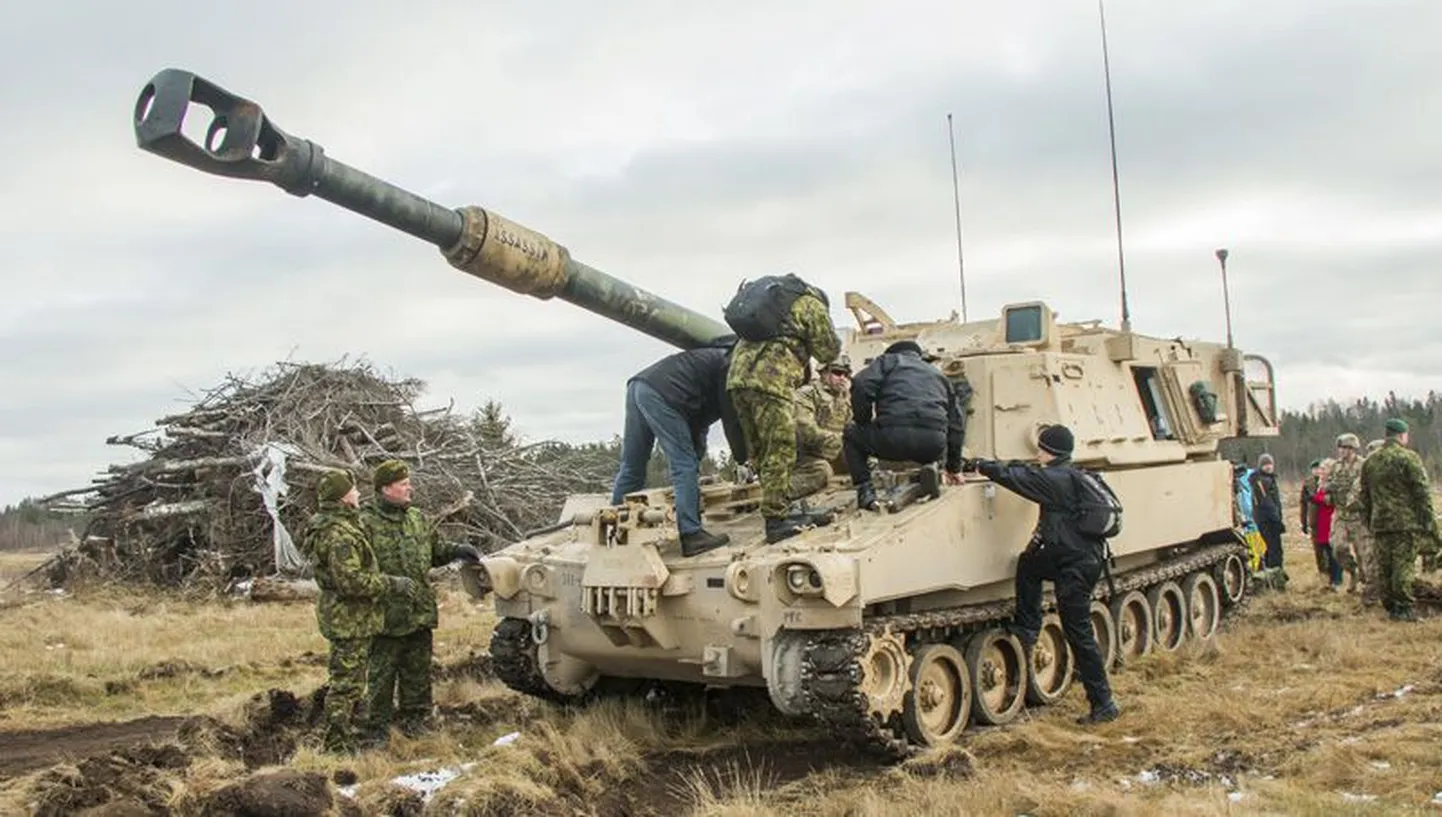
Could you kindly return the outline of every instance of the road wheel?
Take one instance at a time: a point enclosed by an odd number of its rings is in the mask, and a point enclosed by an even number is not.
[[[1014,719],[1024,707],[1027,684],[1027,664],[1021,642],[1013,635],[1001,628],[991,628],[976,634],[968,641],[965,654],[973,692],[972,716],[977,722],[986,725],[1001,725]]]
[[[1156,643],[1155,648],[1162,651],[1175,651],[1185,642],[1187,634],[1187,610],[1186,597],[1177,583],[1173,581],[1166,581],[1151,588],[1147,594],[1147,600],[1152,610]]]
[[[1053,612],[1043,616],[1041,629],[1036,643],[1028,657],[1029,667],[1026,700],[1029,705],[1050,705],[1061,699],[1071,686],[1075,661],[1065,636],[1065,632],[1058,615]]]
[[[1190,637],[1201,642],[1211,641],[1216,634],[1220,621],[1221,609],[1218,587],[1212,576],[1207,572],[1198,572],[1187,577],[1183,583],[1182,589],[1186,602]]]
[[[953,743],[966,727],[971,712],[972,700],[971,679],[966,660],[958,650],[947,644],[925,644],[917,648],[911,661],[911,688],[904,699],[903,724],[911,741],[925,746],[934,747]]]
[[[1117,633],[1117,662],[1124,667],[1129,660],[1138,658],[1152,651],[1154,639],[1154,623],[1151,606],[1145,596],[1134,589],[1111,601],[1110,609]]]

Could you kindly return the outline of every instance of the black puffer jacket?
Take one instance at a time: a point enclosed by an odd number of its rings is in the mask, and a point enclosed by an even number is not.
[[[954,472],[959,470],[965,431],[964,401],[970,396],[970,387],[962,384],[961,391],[934,366],[915,352],[910,350],[879,355],[853,377],[851,388],[852,419],[859,425],[873,424],[885,428],[908,428],[945,433],[947,440],[946,469]]]
[[[730,348],[705,347],[672,354],[658,361],[630,378],[645,382],[687,418],[698,457],[704,456],[706,435],[711,425],[720,420],[733,459],[737,462],[747,461],[747,449],[734,408],[725,389],[730,357]]]

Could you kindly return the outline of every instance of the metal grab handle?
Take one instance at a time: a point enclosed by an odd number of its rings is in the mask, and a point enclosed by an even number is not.
[[[271,182],[292,194],[304,196],[314,191],[323,162],[323,149],[308,140],[290,136],[267,117],[260,106],[188,71],[165,68],[143,88],[135,104],[134,129],[139,148],[213,175]],[[182,132],[183,124],[194,103],[209,109],[214,117],[206,132],[205,144],[197,144]]]

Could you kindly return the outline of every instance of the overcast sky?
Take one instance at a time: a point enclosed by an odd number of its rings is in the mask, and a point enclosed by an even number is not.
[[[985,317],[1007,302],[1043,297],[1067,320],[1118,319],[1114,230],[1097,6],[1090,0],[989,3],[738,2],[304,2],[271,14],[254,5],[61,0],[9,5],[0,14],[0,276],[1,280],[0,503],[85,484],[109,463],[133,459],[104,438],[144,429],[234,372],[256,372],[281,359],[333,361],[346,354],[430,383],[430,403],[501,401],[528,438],[605,439],[620,430],[624,380],[670,348],[562,302],[539,302],[455,272],[432,247],[314,199],[297,199],[267,185],[211,177],[137,150],[130,123],[136,93],[160,68],[184,67],[260,104],[283,129],[318,142],[333,156],[449,205],[480,204],[551,235],[580,260],[715,317],[741,277],[794,270],[832,293],[837,325],[849,325],[840,293],[863,290],[899,320],[943,318],[960,304],[945,114],[953,113],[959,154],[970,317]],[[1423,395],[1442,375],[1441,254],[1442,3],[1431,0],[1221,0],[1205,3],[1112,0],[1107,6],[1131,309],[1138,332],[1223,339],[1225,322],[1214,248],[1227,246],[1237,343],[1274,361],[1283,406],[1384,391]]]

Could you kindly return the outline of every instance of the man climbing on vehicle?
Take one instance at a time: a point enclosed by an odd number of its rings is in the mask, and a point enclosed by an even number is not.
[[[1077,720],[1081,725],[1114,721],[1121,712],[1110,690],[1105,661],[1094,635],[1090,615],[1090,600],[1105,567],[1104,539],[1082,531],[1081,513],[1090,507],[1100,486],[1089,488],[1082,480],[1095,479],[1072,464],[1074,434],[1064,425],[1050,425],[1038,434],[1038,464],[971,459],[963,462],[963,471],[976,471],[1002,487],[1041,506],[1038,524],[1025,551],[1019,557],[1015,580],[1016,611],[1014,629],[1029,657],[1042,628],[1042,581],[1053,581],[1058,613],[1090,705],[1090,712]]]

